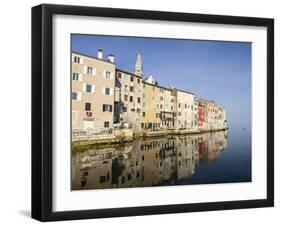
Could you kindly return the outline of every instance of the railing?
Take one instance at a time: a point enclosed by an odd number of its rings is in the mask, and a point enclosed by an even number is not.
[[[97,131],[98,130],[93,130],[89,129],[87,130],[79,129],[81,130],[73,130],[72,133],[72,137],[76,138],[80,137],[84,137],[88,136],[88,137],[92,136],[96,136],[111,135],[113,134],[113,129],[111,128],[107,129],[105,129]]]

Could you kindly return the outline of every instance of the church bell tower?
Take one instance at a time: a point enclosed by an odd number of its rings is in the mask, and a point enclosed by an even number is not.
[[[135,74],[139,76],[143,77],[143,73],[142,60],[141,55],[142,54],[138,53],[136,62],[135,67]]]

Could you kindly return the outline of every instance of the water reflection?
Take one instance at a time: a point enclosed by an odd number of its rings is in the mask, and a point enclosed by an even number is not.
[[[76,154],[72,156],[72,190],[89,189],[96,189],[134,187],[159,186],[165,184],[173,184],[181,180],[187,179],[196,173],[196,165],[213,160],[220,157],[221,152],[227,148],[227,131],[221,131],[219,132],[207,133],[192,135],[137,140],[130,144],[124,145],[117,145],[113,147],[101,147]]]

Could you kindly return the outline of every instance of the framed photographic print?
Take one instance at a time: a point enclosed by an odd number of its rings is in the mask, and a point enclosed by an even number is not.
[[[274,23],[273,19],[152,11],[43,4],[32,8],[32,217],[41,221],[47,221],[157,214],[274,206]]]

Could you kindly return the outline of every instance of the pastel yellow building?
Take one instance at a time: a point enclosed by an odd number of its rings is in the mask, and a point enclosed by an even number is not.
[[[164,100],[162,101],[159,100],[163,97],[164,89],[156,85],[156,84],[146,80],[144,80],[142,84],[143,86],[142,90],[143,92],[142,112],[141,123],[141,128],[144,130],[148,129],[149,130],[156,130],[160,129],[161,123],[160,114],[162,110],[163,112],[164,106]]]

